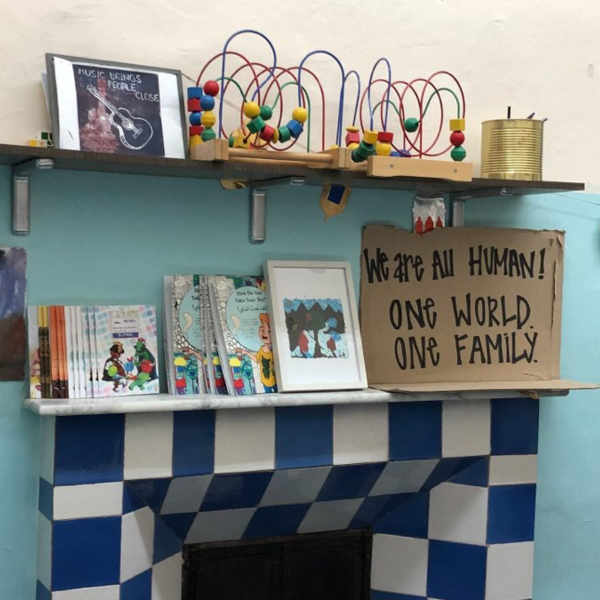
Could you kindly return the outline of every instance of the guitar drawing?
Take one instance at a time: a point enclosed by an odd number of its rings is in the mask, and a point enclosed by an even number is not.
[[[109,112],[109,120],[111,124],[118,132],[121,143],[127,148],[133,150],[141,150],[149,143],[152,138],[154,133],[151,124],[145,119],[138,117],[134,117],[126,108],[117,108],[102,94],[93,85],[89,84],[86,89],[104,105]]]

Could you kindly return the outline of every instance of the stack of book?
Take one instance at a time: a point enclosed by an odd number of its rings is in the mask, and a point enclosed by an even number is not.
[[[238,276],[177,275],[164,278],[164,308],[163,323],[168,385],[170,394],[185,395],[204,393],[242,395],[277,392],[277,388],[266,295],[263,278],[256,276]]]
[[[156,308],[148,305],[128,306],[29,306],[28,311],[28,325],[30,368],[30,397],[35,398],[82,398],[116,396],[139,394],[154,394],[159,392],[159,379],[157,353]]]

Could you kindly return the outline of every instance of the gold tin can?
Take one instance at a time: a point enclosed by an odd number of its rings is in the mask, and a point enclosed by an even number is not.
[[[538,181],[542,180],[543,140],[543,121],[531,119],[501,119],[482,122],[482,141],[481,178]]]

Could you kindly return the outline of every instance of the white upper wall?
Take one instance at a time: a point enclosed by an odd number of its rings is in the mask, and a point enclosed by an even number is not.
[[[347,69],[357,69],[365,81],[375,60],[384,55],[391,60],[395,80],[426,76],[441,68],[452,71],[463,84],[467,97],[467,159],[479,164],[481,120],[505,117],[507,104],[512,106],[513,116],[525,117],[534,110],[538,118],[549,117],[546,124],[544,178],[587,182],[589,191],[600,191],[600,171],[596,165],[600,152],[600,4],[592,0],[503,0],[494,3],[483,0],[287,0],[215,0],[204,2],[185,0],[19,0],[0,0],[0,142],[20,144],[49,126],[40,80],[47,52],[181,69],[195,78],[207,59],[220,51],[226,38],[238,29],[255,28],[267,34],[275,44],[282,65],[293,66],[311,49],[328,49],[339,56]],[[309,62],[330,82],[329,95],[332,102],[339,84],[339,73],[319,59]],[[257,38],[252,43],[237,41],[232,49],[248,51],[252,59],[269,60],[266,48]]]

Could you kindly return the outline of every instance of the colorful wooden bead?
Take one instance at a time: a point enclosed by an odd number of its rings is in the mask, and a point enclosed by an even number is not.
[[[273,130],[272,143],[278,143],[280,139],[280,133],[278,128],[274,128]]]
[[[254,134],[260,132],[266,125],[263,119],[259,116],[257,116],[248,123],[247,126],[249,131]]]
[[[187,104],[187,108],[188,112],[199,112],[202,110],[201,103],[201,99],[195,98],[189,98]]]
[[[245,116],[250,119],[253,119],[259,116],[261,111],[260,106],[255,102],[246,102],[244,104],[243,111]]]
[[[460,146],[464,143],[465,139],[465,134],[461,131],[453,131],[450,137],[450,141],[453,146]]]
[[[393,149],[391,144],[384,142],[378,142],[376,146],[376,154],[379,156],[388,156],[391,154],[392,150]]]
[[[213,109],[215,105],[215,101],[213,96],[208,95],[204,95],[201,100],[200,102],[202,110],[209,111]]]
[[[201,136],[202,141],[207,142],[216,138],[216,134],[213,129],[209,128],[208,128],[203,131],[203,132]]]
[[[355,162],[362,162],[366,160],[370,156],[374,154],[375,150],[374,145],[370,144],[363,140],[356,149],[352,150],[352,160]]]
[[[209,95],[212,96],[216,96],[219,92],[219,85],[216,81],[212,80],[205,82],[203,89],[204,93]]]
[[[249,148],[249,141],[247,138],[246,132],[241,128],[237,128],[231,135],[230,138],[230,147],[239,148],[245,148],[245,149]],[[234,146],[231,146],[232,141]]]
[[[189,115],[189,121],[191,125],[197,126],[201,125],[201,121],[202,113],[198,112],[194,112]]]
[[[206,128],[210,128],[213,127],[216,122],[216,118],[214,113],[211,111],[207,111],[202,114],[201,120],[201,124]]]
[[[268,143],[272,141],[274,133],[274,129],[272,126],[266,125],[265,126],[260,132],[260,133],[259,137],[264,141]]]
[[[466,150],[461,146],[457,146],[452,149],[451,153],[451,157],[454,161],[459,162],[463,161],[465,159],[466,155]]]
[[[202,87],[191,86],[193,87],[187,87],[187,95],[188,99],[194,98],[201,99],[203,95]]]
[[[189,133],[190,137],[195,136],[199,136],[203,133],[204,127],[200,125],[197,126],[190,126],[189,129]]]
[[[360,141],[360,134],[358,128],[353,126],[351,126],[346,128],[347,134],[346,132],[345,143],[348,148],[353,144],[359,145]]]
[[[465,124],[465,119],[463,118],[459,118],[455,119],[451,119],[450,122],[450,130],[453,131],[463,131],[466,129]]]
[[[410,158],[411,156],[410,152],[408,150],[402,149],[398,151],[392,151],[391,156],[396,157]]]
[[[301,135],[303,131],[303,127],[301,123],[294,119],[293,119],[287,123],[287,127],[289,130],[291,136],[296,140]]]
[[[404,128],[407,132],[412,133],[416,131],[418,129],[419,125],[419,120],[415,118],[409,118],[404,121]]]
[[[284,143],[290,140],[291,138],[291,134],[287,126],[280,126],[279,128],[278,126],[279,138],[279,142]]]
[[[305,108],[301,107],[298,107],[293,110],[292,115],[292,119],[297,121],[301,124],[305,123],[308,117],[308,112]]]
[[[270,106],[265,105],[260,107],[260,114],[261,118],[265,121],[268,121],[272,116],[273,112]]]
[[[200,135],[195,135],[190,137],[189,145],[191,149],[192,148],[203,143],[203,141]]]
[[[377,141],[380,142],[390,144],[393,142],[394,134],[391,132],[384,131],[380,131],[379,133],[378,131]]]
[[[347,145],[348,149],[354,150],[355,149],[359,147],[359,143],[357,142],[353,142]]]
[[[375,131],[369,130],[365,130],[363,134],[363,138],[364,142],[368,144],[373,145],[377,142],[378,136],[377,132]]]

